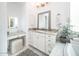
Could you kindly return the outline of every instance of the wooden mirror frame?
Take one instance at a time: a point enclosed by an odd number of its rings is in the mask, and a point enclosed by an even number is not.
[[[49,30],[50,32],[51,28],[51,11],[46,11],[44,12],[38,13],[37,18],[37,29],[41,29],[39,27],[39,15],[43,14],[48,13],[48,19],[49,17],[48,22],[48,29],[44,29],[47,30]]]

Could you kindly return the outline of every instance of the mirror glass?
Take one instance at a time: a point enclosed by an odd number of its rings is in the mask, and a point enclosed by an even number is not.
[[[18,18],[16,17],[9,17],[9,28],[14,28],[18,27]]]
[[[39,13],[38,16],[38,29],[43,29],[47,30],[50,29],[50,11],[46,11],[46,12]]]
[[[18,26],[18,18],[16,17],[11,17],[13,16],[9,17],[8,22],[8,31],[10,32],[11,31],[12,32],[16,30],[17,30]]]

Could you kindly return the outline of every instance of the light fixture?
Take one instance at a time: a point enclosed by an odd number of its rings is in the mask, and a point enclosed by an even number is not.
[[[42,2],[40,3],[36,3],[36,6],[37,8],[44,7],[49,3],[47,2]]]

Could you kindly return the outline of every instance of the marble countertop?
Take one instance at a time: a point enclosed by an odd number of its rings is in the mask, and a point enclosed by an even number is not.
[[[45,34],[57,34],[58,30],[54,29],[50,30],[51,31],[47,30],[42,30],[30,29],[30,31],[32,31]]]
[[[8,36],[8,40],[12,40],[11,39],[23,36],[27,35],[26,34],[25,32],[17,32],[13,33],[10,33]]]

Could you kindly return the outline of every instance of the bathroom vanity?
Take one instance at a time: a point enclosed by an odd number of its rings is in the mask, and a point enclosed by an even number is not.
[[[7,47],[8,51],[8,55],[13,55],[19,52],[21,51],[19,50],[21,50],[25,47],[26,41],[26,33],[23,31],[19,29],[19,22],[18,17],[9,16],[8,19],[8,29],[7,33],[8,41],[8,49]]]
[[[52,50],[55,45],[56,41],[56,37],[57,33],[56,31],[50,31],[36,30],[29,30],[29,45],[33,46],[34,47],[42,52],[43,52],[48,55],[50,54]]]
[[[17,33],[12,33],[8,35],[8,53],[11,55],[16,53],[23,49],[25,47],[25,43],[26,33],[22,32],[15,32]]]
[[[51,29],[51,11],[49,10],[47,11],[43,11],[45,12],[38,13],[37,18],[37,27],[35,28],[29,28],[29,45],[33,46],[34,47],[44,53],[48,55],[49,55],[54,47],[56,42],[57,30],[58,29]]]

